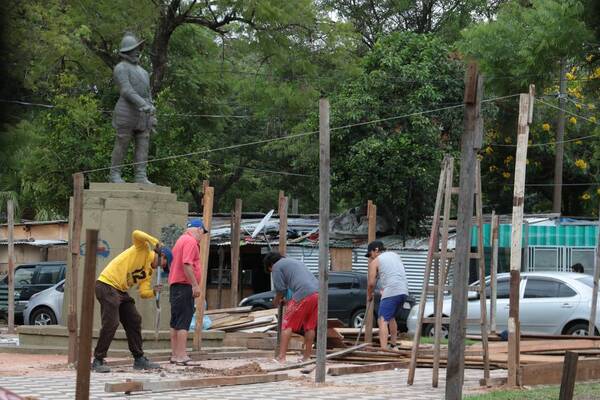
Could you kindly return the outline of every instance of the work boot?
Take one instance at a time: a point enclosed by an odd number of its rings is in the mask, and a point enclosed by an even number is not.
[[[115,168],[111,169],[111,170],[109,178],[110,182],[115,183],[124,183],[126,182],[122,179],[120,170]]]
[[[135,173],[134,180],[137,183],[144,184],[153,185],[155,184],[148,180],[145,168],[145,164],[143,170],[136,165],[136,169]]]
[[[158,369],[162,368],[156,363],[150,362],[145,356],[142,356],[135,358],[133,366],[134,369],[139,370]]]
[[[111,371],[109,367],[105,363],[104,359],[94,358],[93,362],[91,367],[94,372],[103,373],[107,373]]]

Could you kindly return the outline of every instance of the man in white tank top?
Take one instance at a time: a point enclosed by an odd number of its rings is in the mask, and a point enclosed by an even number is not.
[[[380,346],[384,349],[388,348],[388,333],[390,336],[390,348],[395,349],[396,345],[398,329],[395,316],[398,311],[403,305],[408,295],[408,286],[404,266],[399,255],[393,252],[385,251],[383,242],[376,240],[369,243],[366,256],[369,260],[368,271],[368,301],[372,300],[378,276],[381,282],[381,288],[382,297],[379,305],[378,316],[379,334]]]

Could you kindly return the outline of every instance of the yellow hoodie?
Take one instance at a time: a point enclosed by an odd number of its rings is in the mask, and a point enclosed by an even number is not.
[[[133,245],[113,259],[105,268],[97,279],[107,284],[120,291],[125,292],[133,286],[138,284],[138,290],[142,298],[150,298],[154,296],[154,292],[152,288],[151,281],[153,270],[151,264],[155,257],[155,253],[153,250],[159,240],[139,230],[135,230],[132,234]]]

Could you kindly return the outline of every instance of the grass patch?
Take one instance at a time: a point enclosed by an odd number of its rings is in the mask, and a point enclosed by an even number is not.
[[[420,344],[434,344],[435,338],[431,337],[421,337],[420,342]],[[465,345],[469,346],[473,344],[480,343],[479,341],[475,341],[470,339],[465,339]],[[446,345],[448,344],[448,339],[442,337],[440,343]]]
[[[554,400],[559,399],[560,386],[547,386],[533,389],[513,390],[499,390],[485,394],[465,396],[465,400]],[[596,382],[592,383],[575,383],[574,400],[590,400],[600,398],[600,383]]]

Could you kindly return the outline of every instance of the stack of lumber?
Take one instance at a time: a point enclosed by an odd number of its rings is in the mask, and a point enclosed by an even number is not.
[[[235,308],[210,310],[205,313],[211,319],[212,324],[209,330],[219,330],[227,332],[245,332],[249,333],[256,332],[266,332],[276,328],[277,324],[277,309],[272,309],[256,311],[251,311],[251,307],[237,307]]]

